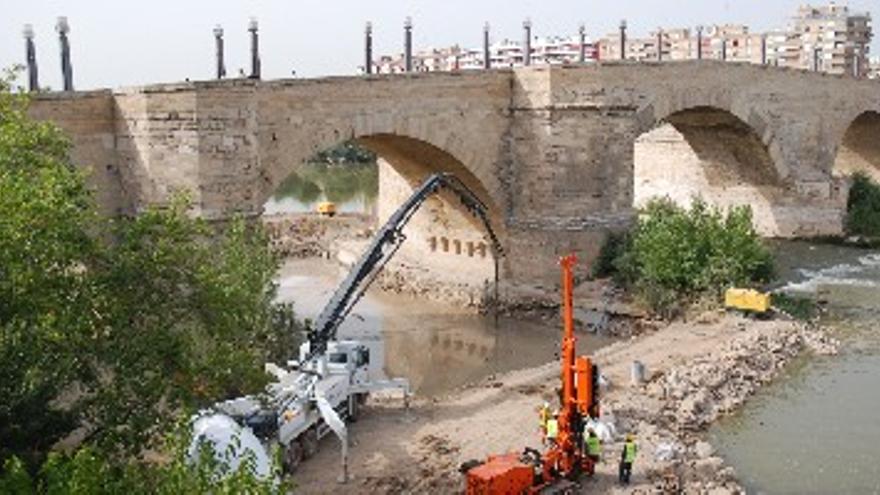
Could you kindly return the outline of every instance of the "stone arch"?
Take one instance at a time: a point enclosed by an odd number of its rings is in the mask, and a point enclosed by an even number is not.
[[[463,247],[470,243],[486,242],[486,232],[481,220],[465,209],[457,197],[446,190],[428,199],[403,230],[407,240],[383,272],[383,286],[388,289],[419,293],[431,292],[435,297],[468,304],[480,304],[494,294],[488,290],[495,278],[493,257],[469,257]],[[359,134],[348,128],[340,132],[336,129],[314,132],[312,141],[306,141],[298,131],[291,140],[308,152],[290,152],[283,163],[267,164],[271,187],[277,187],[289,173],[295,172],[300,163],[316,152],[350,140],[375,153],[378,157],[379,175],[379,190],[376,221],[380,226],[396,210],[427,177],[434,173],[451,173],[464,183],[487,206],[494,231],[503,245],[507,237],[501,209],[495,196],[470,166],[451,153],[428,141],[396,132],[382,132],[371,134]],[[499,259],[500,276],[504,277],[507,272],[505,261]],[[447,138],[447,143],[455,143],[457,138]],[[269,188],[266,199],[273,193]],[[357,256],[360,251],[350,253]]]
[[[770,118],[763,114],[730,88],[725,87],[707,88],[701,86],[686,88],[653,100],[651,104],[641,107],[637,113],[637,135],[642,135],[676,118],[691,113],[709,110],[725,114],[738,120],[737,124],[749,129],[763,144],[772,160],[772,164],[780,180],[788,180],[790,172],[781,147],[775,138],[775,134]]]
[[[395,164],[411,172],[421,172],[424,176],[407,175],[410,179],[421,180],[432,171],[444,171],[453,173],[480,196],[493,212],[498,212],[503,203],[499,179],[495,172],[497,151],[483,142],[475,143],[471,135],[449,125],[448,116],[434,115],[417,115],[409,116],[386,109],[378,110],[368,108],[359,113],[341,115],[329,119],[320,114],[314,118],[289,116],[264,126],[259,135],[263,189],[257,200],[262,204],[288,175],[314,154],[351,139],[381,156],[393,157],[398,162],[408,161],[413,162],[436,163],[432,168]]]
[[[781,229],[776,217],[775,208],[786,200],[783,178],[771,151],[761,137],[760,130],[756,130],[739,115],[722,107],[699,105],[665,113],[676,107],[667,108],[634,142],[634,177],[633,196],[635,206],[642,206],[652,197],[668,197],[680,205],[688,205],[696,195],[721,208],[743,205],[752,206],[757,229],[767,236],[781,235]]]
[[[838,179],[848,177],[857,172],[865,173],[880,183],[880,108],[873,110],[867,110],[848,120],[847,126],[841,133],[831,174]]]

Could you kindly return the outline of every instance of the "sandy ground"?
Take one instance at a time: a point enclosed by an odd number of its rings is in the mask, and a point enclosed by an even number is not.
[[[714,314],[700,322],[676,323],[651,333],[607,347],[594,354],[603,374],[612,382],[602,399],[603,414],[613,415],[618,428],[618,439],[607,446],[596,476],[582,483],[584,493],[651,493],[660,491],[663,483],[679,487],[686,493],[739,493],[732,468],[725,468],[712,447],[702,440],[701,431],[719,415],[733,410],[805,347],[833,353],[833,347],[821,334],[789,321],[756,321],[728,315]],[[295,477],[296,493],[461,493],[464,480],[457,470],[459,463],[491,454],[541,447],[536,409],[545,399],[552,402],[559,382],[557,362],[492,378],[431,402],[416,400],[410,410],[404,410],[400,401],[374,400],[350,430],[353,439],[350,468],[353,479],[345,485],[335,482],[340,472],[340,448],[335,437],[324,438],[319,453],[302,464]],[[622,446],[622,433],[636,432],[642,453],[634,466],[633,483],[625,488],[617,485],[617,464]],[[635,359],[645,363],[650,378],[647,384],[630,385],[630,368]],[[676,452],[674,459],[656,460],[654,453],[659,443],[671,444]]]

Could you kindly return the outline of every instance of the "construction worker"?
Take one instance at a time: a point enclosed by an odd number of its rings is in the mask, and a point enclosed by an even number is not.
[[[631,433],[626,435],[626,439],[622,453],[619,468],[619,481],[623,484],[629,484],[632,470],[632,466],[637,456],[638,448],[633,435]]]
[[[601,458],[602,448],[601,440],[598,437],[594,429],[591,427],[587,430],[586,443],[587,456],[591,461],[590,468],[587,474],[591,476],[595,473],[595,465],[599,463]]]
[[[546,436],[547,428],[547,423],[550,418],[550,406],[548,402],[544,400],[543,405],[539,407],[539,415],[540,427],[542,436]]]
[[[546,425],[546,431],[545,438],[550,445],[555,444],[558,436],[558,411],[553,413],[552,417],[548,418]]]

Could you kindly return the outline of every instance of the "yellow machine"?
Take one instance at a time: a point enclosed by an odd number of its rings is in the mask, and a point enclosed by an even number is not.
[[[325,216],[332,217],[336,215],[336,206],[334,202],[324,201],[326,202],[321,202],[317,205],[316,210],[318,214]]]
[[[746,289],[730,288],[725,293],[725,307],[728,309],[734,309],[747,312],[752,312],[762,314],[770,310],[771,304],[771,295],[768,293],[764,293],[751,289]]]

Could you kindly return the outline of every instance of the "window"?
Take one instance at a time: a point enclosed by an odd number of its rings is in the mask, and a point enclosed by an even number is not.
[[[346,364],[348,361],[348,357],[346,353],[331,353],[328,359],[330,363],[335,364]]]

